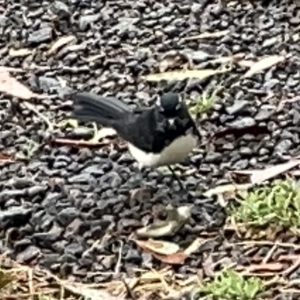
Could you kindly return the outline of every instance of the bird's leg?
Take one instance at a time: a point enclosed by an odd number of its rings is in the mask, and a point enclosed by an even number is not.
[[[168,166],[169,171],[172,173],[173,178],[177,181],[179,185],[181,190],[185,191],[185,189],[180,179],[172,168],[171,166]]]

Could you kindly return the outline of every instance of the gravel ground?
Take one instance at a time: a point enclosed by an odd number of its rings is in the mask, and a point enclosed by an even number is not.
[[[200,190],[208,189],[226,181],[226,171],[265,167],[299,153],[299,102],[288,103],[278,109],[279,101],[298,95],[300,88],[300,35],[300,5],[295,1],[271,2],[268,8],[262,8],[259,1],[227,1],[227,7],[215,1],[204,7],[200,1],[154,1],[150,0],[108,1],[27,1],[26,5],[18,1],[0,1],[0,65],[23,69],[12,75],[35,92],[49,94],[50,98],[35,101],[36,108],[56,125],[70,116],[70,104],[66,96],[71,89],[85,90],[109,96],[116,96],[133,106],[146,105],[158,93],[169,91],[184,92],[191,101],[196,101],[203,91],[213,92],[218,87],[222,88],[212,109],[198,120],[204,145],[214,133],[230,128],[244,129],[244,134],[221,136],[211,142],[209,148],[199,147],[189,161],[178,168],[189,190],[193,192],[200,181]],[[18,99],[0,93],[0,149],[2,153],[17,154],[18,160],[12,163],[3,163],[0,168],[0,253],[8,253],[10,257],[21,263],[42,266],[63,277],[76,276],[83,282],[105,282],[112,279],[114,270],[132,276],[136,274],[134,268],[161,268],[165,265],[144,252],[128,239],[133,231],[165,216],[161,212],[170,202],[174,207],[193,204],[192,217],[171,240],[181,244],[192,242],[200,233],[222,229],[226,215],[216,200],[178,193],[178,185],[157,170],[141,174],[121,141],[99,147],[76,147],[49,143],[50,137],[75,139],[92,137],[92,127],[56,127],[50,132],[44,121]],[[287,61],[262,71],[249,78],[241,79],[245,69],[235,65],[229,73],[216,75],[208,79],[173,81],[154,83],[143,81],[140,76],[163,71],[167,60],[169,69],[181,67],[192,62],[195,68],[204,67],[217,69],[218,65],[207,61],[243,52],[248,59],[256,60],[265,55],[291,55]],[[215,253],[212,260],[217,261],[224,257],[246,257],[247,249],[232,251],[218,238],[207,248]],[[189,258],[188,263],[173,269],[179,273],[188,275],[203,266],[205,248]],[[208,39],[191,39],[187,38],[208,31],[213,32],[229,30],[228,34]],[[144,184],[152,188],[149,193],[131,193],[139,189],[142,175]],[[60,46],[52,46],[58,40],[62,41]],[[180,57],[179,63],[174,63],[174,57]],[[120,250],[123,260],[118,264]],[[293,276],[298,277],[297,269]]]

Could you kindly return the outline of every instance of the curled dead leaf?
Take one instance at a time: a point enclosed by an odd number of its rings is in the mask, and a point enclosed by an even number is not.
[[[249,71],[246,72],[243,77],[246,78],[248,78],[259,72],[269,68],[286,60],[286,56],[278,55],[273,55],[271,56],[265,57],[259,60],[250,67]]]
[[[56,40],[48,51],[48,53],[49,55],[54,54],[61,48],[66,45],[76,40],[76,37],[72,35],[68,35],[70,36],[66,36],[60,37],[57,41]]]
[[[9,56],[12,57],[23,57],[28,55],[32,53],[32,50],[25,48],[21,48],[23,49],[10,49],[9,52]]]

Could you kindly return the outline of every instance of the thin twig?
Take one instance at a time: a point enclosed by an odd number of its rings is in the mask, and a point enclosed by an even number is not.
[[[27,108],[33,112],[47,124],[49,130],[52,131],[54,129],[54,125],[52,124],[48,118],[47,118],[36,109],[31,103],[27,102],[23,102],[26,107]]]

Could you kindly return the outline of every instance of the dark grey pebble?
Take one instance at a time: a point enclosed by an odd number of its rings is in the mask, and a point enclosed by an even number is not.
[[[140,264],[142,260],[142,257],[137,250],[133,249],[128,249],[128,251],[124,258],[125,261],[129,263],[138,264]]]
[[[238,101],[234,101],[236,102],[231,106],[225,108],[225,110],[226,110],[228,114],[233,115],[238,113],[244,110],[244,108],[250,103],[247,101],[242,100]]]
[[[6,189],[0,192],[0,203],[2,203],[10,199],[11,198],[16,198],[21,196],[25,196],[26,194],[26,189],[16,189],[10,190]]]
[[[88,28],[88,24],[89,25],[99,20],[99,19],[101,15],[99,14],[95,14],[93,15],[89,15],[81,16],[79,19],[79,26],[80,30],[84,31]]]
[[[10,185],[15,187],[16,189],[20,189],[24,188],[29,187],[34,184],[33,179],[31,178],[19,177],[15,177],[11,179],[7,182],[7,185]]]
[[[3,27],[7,24],[9,19],[3,15],[0,15],[0,26],[4,26]]]
[[[64,240],[60,240],[54,243],[52,243],[52,247],[54,251],[60,253],[64,253],[64,250],[68,243],[68,241]],[[60,256],[60,261],[62,261],[62,259]]]
[[[15,227],[19,227],[27,223],[31,217],[32,211],[31,209],[27,209],[23,207],[19,206],[20,207],[10,207],[10,208],[6,210],[0,211],[0,228]]]
[[[255,120],[258,121],[268,120],[275,112],[276,107],[272,107],[268,106],[269,107],[261,107],[259,111],[255,117]]]
[[[60,227],[56,225],[53,225],[53,226],[49,231],[45,232],[37,232],[33,234],[33,238],[37,240],[37,241],[41,246],[48,247],[50,246],[51,248],[52,243],[58,240],[61,236],[63,232],[63,229]]]
[[[293,122],[294,125],[299,125],[300,123],[300,113],[296,110],[292,110]]]
[[[14,244],[14,248],[17,249],[18,253],[20,251],[22,251],[29,246],[33,245],[32,244],[32,243],[31,239],[27,238],[25,238],[15,242]]]
[[[69,208],[65,208],[58,213],[57,215],[57,219],[60,224],[64,226],[68,226],[74,219],[78,217],[80,213],[79,212],[76,208],[72,207],[67,207]]]
[[[47,191],[48,187],[45,185],[37,185],[35,186],[29,187],[27,190],[27,195],[30,197],[37,196],[35,195],[43,194]]]
[[[106,173],[105,172],[102,167],[102,165],[94,164],[90,166],[89,166],[82,170],[82,173],[84,173],[92,175],[96,177],[99,177]]]
[[[42,266],[47,268],[50,269],[50,267],[58,262],[60,255],[57,253],[53,253],[49,254],[44,254],[42,258],[41,258],[39,262]]]
[[[80,257],[83,252],[84,251],[83,246],[77,243],[72,243],[68,245],[67,246],[65,249],[65,253],[73,256]]]
[[[212,152],[208,152],[205,158],[205,161],[209,163],[215,162],[213,163],[219,162],[221,161],[223,156],[222,155],[221,153]]]
[[[33,32],[34,33],[29,34],[28,39],[28,43],[31,44],[39,44],[44,42],[48,42],[51,41],[52,37],[52,28],[50,27],[45,27],[38,30]]]
[[[251,148],[247,147],[241,147],[239,151],[241,155],[245,156],[249,156],[253,155],[253,150]]]
[[[89,184],[93,182],[95,182],[95,178],[91,175],[86,173],[82,173],[82,174],[75,175],[69,178],[68,177],[68,182],[72,184]]]
[[[67,17],[71,15],[70,9],[69,8],[64,2],[60,1],[54,1],[54,2],[50,7],[50,11],[54,14],[60,17]]]
[[[293,144],[291,140],[283,140],[281,141],[275,146],[274,151],[275,153],[282,154],[287,153],[287,151],[291,148]]]
[[[248,127],[254,126],[256,123],[256,122],[253,118],[249,117],[245,117],[230,123],[229,126],[233,128],[240,129],[242,129]]]
[[[44,76],[40,76],[38,79],[38,83],[39,87],[42,91],[46,93],[49,92],[57,91],[61,86],[60,82],[57,80],[53,78]]]
[[[20,263],[28,263],[33,260],[37,258],[41,254],[40,249],[34,246],[30,246],[25,249],[25,250],[21,252],[17,255],[16,260]]]

